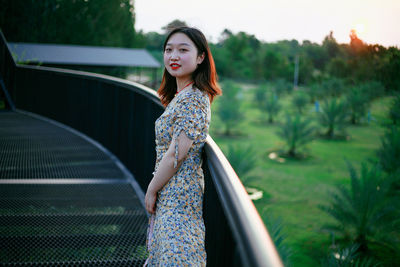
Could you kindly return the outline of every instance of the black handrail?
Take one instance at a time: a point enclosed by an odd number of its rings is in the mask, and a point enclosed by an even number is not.
[[[0,46],[0,74],[6,82],[5,84],[17,108],[40,114],[70,126],[96,140],[118,157],[134,176],[143,191],[147,188],[155,163],[154,123],[164,110],[155,91],[139,84],[110,76],[55,68],[15,65],[8,52],[5,40],[2,35]],[[208,136],[204,155],[203,168],[205,172],[206,188],[204,199],[204,216],[206,227],[207,266],[282,266],[279,256],[259,215],[239,179],[224,156],[210,136]]]

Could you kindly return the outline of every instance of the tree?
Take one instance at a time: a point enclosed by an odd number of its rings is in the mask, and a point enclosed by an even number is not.
[[[325,96],[339,97],[343,92],[345,88],[345,84],[343,80],[341,79],[335,78],[331,78],[323,81],[322,80],[321,87],[323,89]]]
[[[181,27],[186,27],[188,26],[186,22],[176,19],[174,20],[166,25],[167,26],[162,27],[162,30],[164,30],[164,33],[167,34],[173,30],[173,29]]]
[[[330,31],[329,35],[326,36],[323,41],[322,46],[325,50],[329,58],[334,58],[340,53],[340,49],[338,44],[336,40],[333,35],[333,31]]]
[[[270,91],[266,93],[263,103],[263,110],[267,112],[268,114],[268,121],[269,123],[273,123],[274,122],[274,118],[279,112],[281,108],[277,95]]]
[[[335,252],[329,254],[328,258],[323,260],[322,266],[329,267],[377,267],[382,266],[371,258],[361,255],[356,251],[359,249],[359,245],[351,245],[348,247],[346,247]]]
[[[360,87],[352,87],[346,96],[346,105],[348,108],[350,112],[351,123],[354,124],[358,124],[361,118],[366,115],[368,107],[369,107],[369,99],[368,95],[364,93]]]
[[[257,159],[258,157],[255,150],[252,146],[248,145],[236,145],[228,144],[228,150],[227,157],[230,163],[240,179],[244,184],[248,183],[251,180],[255,178],[252,174],[257,165]]]
[[[330,100],[325,100],[322,105],[321,111],[319,114],[319,120],[322,126],[327,128],[325,135],[329,138],[334,138],[336,131],[344,131],[346,118],[347,118],[347,112],[345,108],[345,103],[339,101],[334,98]]]
[[[377,75],[379,79],[384,85],[387,90],[400,92],[400,75],[398,75],[400,72],[400,50],[395,47],[391,47],[386,50],[381,48],[378,53],[380,60],[380,62]]]
[[[302,119],[299,114],[296,114],[293,120],[292,115],[286,114],[286,121],[280,125],[280,129],[278,130],[277,135],[285,141],[287,148],[286,154],[290,157],[296,158],[299,155],[298,150],[301,147],[312,141],[314,138],[314,127],[311,126],[311,119]]]
[[[268,89],[268,88],[266,84],[262,84],[255,88],[254,93],[254,100],[257,106],[261,109],[263,109],[264,102],[265,100]]]
[[[282,78],[278,78],[280,79],[275,80],[273,84],[273,89],[275,93],[276,93],[278,97],[284,95],[282,94],[291,93],[293,89],[293,84]]]
[[[398,93],[394,98],[389,112],[389,116],[392,121],[393,125],[395,125],[400,126],[400,93]]]
[[[135,19],[133,1],[127,0],[83,0],[69,1],[47,0],[38,1],[32,0],[15,0],[11,1],[2,1],[0,12],[0,26],[8,41],[15,42],[52,43],[104,46],[125,47],[136,47],[136,35],[134,27]]]
[[[382,169],[388,173],[395,173],[400,171],[400,127],[392,127],[387,130],[385,134],[381,139],[381,146],[377,153],[379,160]],[[400,181],[400,176],[399,179]]]
[[[296,108],[300,115],[301,114],[302,114],[304,109],[308,103],[309,101],[309,99],[307,95],[302,91],[297,91],[293,97],[292,102],[293,106]]]
[[[398,242],[398,236],[392,236],[393,228],[392,229],[393,221],[397,216],[392,204],[393,200],[387,197],[389,183],[383,177],[378,168],[374,166],[369,168],[364,164],[362,164],[360,177],[352,165],[348,163],[351,183],[349,189],[342,185],[338,186],[335,191],[330,194],[331,203],[320,207],[320,208],[332,216],[336,223],[334,224],[328,224],[324,227],[336,234],[339,243],[341,247],[350,247],[354,245],[358,248],[355,252],[359,253],[361,258],[369,257],[372,255],[377,256],[376,250],[381,251],[385,251],[385,256],[392,255],[392,242]]]
[[[223,89],[223,94],[219,99],[218,105],[217,114],[220,118],[223,124],[225,124],[225,135],[231,135],[232,128],[238,124],[243,117],[243,113],[241,111],[241,101],[238,96],[238,95],[241,90],[242,89],[231,81],[226,81],[223,85],[224,91]]]

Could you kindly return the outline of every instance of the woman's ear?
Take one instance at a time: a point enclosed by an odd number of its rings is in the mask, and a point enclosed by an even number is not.
[[[205,57],[205,53],[203,52],[202,54],[197,57],[197,63],[198,65],[202,63]]]

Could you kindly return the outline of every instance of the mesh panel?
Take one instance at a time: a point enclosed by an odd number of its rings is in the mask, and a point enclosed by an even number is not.
[[[34,178],[121,178],[125,176],[121,171],[108,156],[96,147],[82,138],[66,130],[51,124],[25,115],[12,112],[2,112],[0,115],[0,179],[7,179],[23,178],[25,179]]]
[[[25,264],[47,264],[74,265],[78,263],[82,264],[104,266],[142,266],[146,257],[145,241],[146,237],[147,218],[145,212],[130,185],[126,184],[98,185],[1,185],[0,195],[0,265]]]
[[[0,112],[0,179],[32,179],[30,184],[0,184],[0,266],[136,266],[142,266],[147,255],[145,245],[147,226],[147,216],[135,192],[127,181],[123,173],[107,155],[89,142],[59,127],[25,115],[11,112]],[[45,178],[77,179],[82,178],[89,179],[94,184],[34,184],[36,178],[46,182]],[[115,183],[109,183],[110,178],[114,178]]]

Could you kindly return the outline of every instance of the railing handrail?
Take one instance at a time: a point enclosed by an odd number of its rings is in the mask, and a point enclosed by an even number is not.
[[[84,76],[87,78],[92,79],[101,80],[106,83],[122,85],[126,88],[140,94],[150,98],[155,103],[164,108],[161,103],[158,96],[156,91],[146,86],[136,82],[104,74],[75,70],[55,67],[39,66],[26,65],[20,64],[15,64],[19,68],[32,69],[41,70],[45,70],[62,74],[66,74],[80,77]]]
[[[205,150],[210,170],[213,174],[211,176],[215,184],[224,209],[227,213],[228,220],[238,242],[241,252],[247,255],[241,258],[246,261],[246,266],[265,266],[274,267],[283,266],[274,244],[269,234],[253,203],[249,197],[242,183],[227,159],[212,138],[208,135]]]

